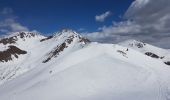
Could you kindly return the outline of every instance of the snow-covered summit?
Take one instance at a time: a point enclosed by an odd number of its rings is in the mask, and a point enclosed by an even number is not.
[[[19,36],[21,38],[25,38],[23,37],[28,38],[39,36],[41,36],[40,33],[34,32],[28,32],[25,31],[21,32],[15,32],[9,35],[9,37],[15,36]]]
[[[53,40],[62,42],[66,41],[71,42],[74,40],[76,40],[78,42],[82,42],[87,43],[91,41],[86,38],[80,35],[80,34],[73,30],[69,29],[63,29],[63,30],[56,32],[52,35],[44,38],[39,41],[41,42],[49,40]]]
[[[150,44],[135,40],[125,40],[127,41],[120,42],[119,45],[123,45],[122,46],[130,48],[138,51],[144,54],[153,58],[155,58],[159,60],[161,60],[165,63],[167,64],[167,62],[170,62],[170,54],[168,50],[164,49],[151,45]]]
[[[30,32],[16,32],[12,33],[8,36],[6,36],[0,39],[0,44],[4,44],[5,45],[10,44],[14,44],[18,42],[16,41],[26,41],[32,39],[39,39],[44,38],[44,36],[39,34],[40,33]]]
[[[127,40],[119,43],[120,45],[127,46],[134,48],[142,48],[146,46],[147,44],[137,40],[129,39],[131,40]]]
[[[37,32],[31,32],[24,31],[20,32],[14,32],[10,34],[3,37],[1,37],[1,39],[8,38],[16,38],[14,39],[19,38],[25,39],[28,38],[33,38],[40,37],[44,37],[44,36]]]
[[[63,36],[78,35],[79,35],[77,32],[71,29],[63,29],[60,31],[55,33],[55,34],[53,35],[57,37],[62,35]]]
[[[52,61],[53,61],[62,55],[64,55],[68,54],[73,51],[75,51],[82,48],[87,44],[91,42],[87,39],[83,37],[74,31],[72,30],[63,30],[61,31],[56,33],[55,35],[47,37],[41,35],[36,33],[28,32],[17,32],[10,35],[0,40],[0,57],[1,55],[0,62],[0,77],[3,77],[1,82],[0,83],[1,84],[12,79],[13,78],[15,78],[21,74],[22,74],[37,66],[31,65],[37,62],[42,63],[46,63]],[[27,52],[23,54],[19,52],[18,54],[18,51],[22,51],[20,50]],[[8,49],[12,46],[15,47],[14,49]],[[16,49],[17,47],[17,52],[12,52]],[[6,74],[10,72],[13,72],[10,74]],[[16,67],[11,67],[11,66],[15,66]]]
[[[83,37],[75,31],[70,29],[64,29],[60,31],[53,35],[55,36],[52,36],[58,40],[65,39],[69,39],[67,38],[72,39],[77,39],[81,42],[82,41],[86,42],[90,42],[87,38]]]
[[[82,37],[81,35],[76,32],[72,30],[66,29],[65,29],[61,31],[56,33],[54,36],[48,37],[42,40],[41,39],[41,43],[43,41],[49,40],[56,41],[55,44],[56,46],[46,55],[46,59],[42,62],[44,63],[48,62],[50,60],[55,57],[56,57],[62,53],[60,52],[65,52],[65,53],[71,50],[72,52],[72,50],[76,51],[74,50],[82,48],[87,44],[91,42],[86,38]]]

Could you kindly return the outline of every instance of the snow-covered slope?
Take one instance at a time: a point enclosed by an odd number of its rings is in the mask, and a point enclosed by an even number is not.
[[[48,61],[53,58],[57,58],[56,57],[61,54],[59,53],[66,52],[63,54],[67,54],[67,52],[71,52],[72,49],[73,51],[84,46],[87,42],[90,42],[88,40],[82,37],[75,32],[71,30],[61,30],[63,31],[57,33],[52,36],[49,36],[52,38],[42,36],[42,35],[34,33],[24,32],[15,33],[11,35],[0,40],[0,47],[2,48],[0,54],[0,84],[1,84],[18,76],[30,70],[35,67],[35,63],[44,63]],[[18,49],[17,50],[13,49],[7,49],[11,46],[16,46],[14,47]],[[22,51],[26,53],[24,53],[20,52]]]
[[[75,32],[71,30],[62,30],[62,31],[53,35],[54,36],[47,37],[39,36],[43,38],[36,39],[37,43],[27,43],[31,46],[24,47],[22,48],[20,44],[13,44],[22,50],[24,50],[29,53],[22,55],[17,55],[20,57],[11,60],[7,62],[1,62],[0,67],[4,67],[5,71],[9,70],[9,69],[14,67],[13,64],[16,64],[18,70],[15,70],[15,74],[9,82],[6,78],[0,81],[2,84],[0,87],[0,94],[1,100],[170,100],[170,67],[160,60],[144,55],[141,49],[127,48],[128,45],[122,46],[115,44],[103,44],[92,42],[84,38]],[[155,48],[150,45],[146,50],[150,50],[154,53],[161,52],[156,50],[162,50],[161,54],[164,53],[164,50]],[[12,73],[13,69],[12,71],[7,73]]]
[[[162,60],[165,64],[170,65],[170,52],[168,50],[153,46],[149,44],[134,40],[128,40],[120,43],[119,44],[128,48],[131,48],[140,52],[146,55],[159,60]]]

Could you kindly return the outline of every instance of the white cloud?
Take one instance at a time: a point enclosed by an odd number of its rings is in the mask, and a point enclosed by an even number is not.
[[[134,1],[127,11],[124,18],[131,19],[135,22],[143,27],[141,31],[147,30],[148,33],[166,33],[170,32],[170,23],[169,25],[170,19],[170,0],[157,0],[155,3],[155,0],[138,0]]]
[[[128,9],[123,17],[127,20],[125,21],[120,22],[116,23],[112,23],[114,24],[109,26],[104,26],[98,31],[87,34],[87,37],[91,38],[91,40],[102,42],[109,42],[114,43],[122,41],[128,39],[135,39],[147,42],[155,45],[160,46],[164,48],[170,48],[170,46],[167,40],[170,40],[170,5],[170,0],[135,0]]]
[[[96,15],[95,18],[95,20],[101,22],[105,21],[106,18],[111,15],[111,12],[109,11],[106,12],[100,15]]]
[[[26,31],[30,31],[27,27],[23,25],[19,22],[17,20],[18,17],[13,14],[13,9],[11,8],[5,7],[7,8],[3,8],[0,12],[0,33],[3,34],[8,34],[14,32]]]
[[[2,33],[2,30],[7,30],[3,32],[18,32],[18,31],[29,31],[29,29],[26,27],[17,22],[13,19],[12,18],[4,19],[3,21],[0,22],[0,28]],[[8,30],[8,31],[7,31]]]

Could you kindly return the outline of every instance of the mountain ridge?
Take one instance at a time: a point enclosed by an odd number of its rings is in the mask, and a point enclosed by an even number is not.
[[[25,32],[18,32],[1,39],[0,40],[4,41],[4,39],[14,40],[14,42],[10,42],[5,44],[0,42],[0,46],[2,51],[0,53],[1,58],[0,60],[0,64],[5,63],[9,64],[10,65],[5,65],[2,67],[2,71],[0,71],[2,79],[5,80],[5,79],[10,80],[8,77],[14,78],[18,76],[16,73],[11,75],[9,74],[11,71],[16,69],[16,68],[21,70],[19,73],[22,74],[26,72],[24,70],[30,70],[36,66],[29,67],[31,66],[29,65],[35,62],[44,63],[46,63],[52,59],[56,58],[58,56],[63,52],[67,53],[65,52],[69,51],[64,49],[75,50],[81,48],[88,43],[90,43],[91,42],[87,39],[81,36],[77,33],[75,31],[69,30],[63,30],[59,32],[58,32],[49,38],[36,33],[32,33],[28,32],[24,33]],[[26,63],[22,65],[26,68],[23,68],[23,70],[22,72],[22,66],[17,66],[21,64],[19,63]],[[10,47],[15,47],[15,48],[11,50]],[[12,67],[11,66],[12,64],[17,67]],[[14,52],[17,50],[19,52]],[[24,52],[24,54],[20,54],[23,52]],[[43,51],[44,52],[39,52],[39,51]],[[1,83],[2,82],[3,84],[3,81],[0,82]]]
[[[156,59],[162,60],[165,64],[169,65],[168,61],[169,63],[170,61],[170,55],[169,51],[155,46],[153,46],[149,44],[145,43],[135,40],[129,40],[125,41],[118,44],[126,47],[131,48],[140,52],[146,55]]]
[[[168,51],[156,47],[139,41],[133,40],[126,41],[118,44],[109,44],[103,43],[91,42],[87,38],[83,37],[76,32],[72,30],[63,30],[53,35],[48,37],[43,36],[33,37],[29,38],[29,36],[24,40],[18,36],[19,37],[16,43],[6,44],[0,43],[1,52],[7,51],[10,48],[7,46],[14,46],[19,49],[25,51],[26,54],[18,54],[18,52],[12,53],[11,56],[12,59],[6,62],[0,62],[0,96],[2,100],[8,100],[12,99],[21,100],[57,100],[55,99],[64,100],[106,100],[104,99],[111,100],[127,100],[127,98],[131,100],[144,100],[154,100],[158,99],[163,100],[168,100],[170,91],[170,78],[170,67],[168,64],[169,58]],[[154,58],[153,54],[156,54],[160,57]],[[162,56],[166,56],[161,59]]]

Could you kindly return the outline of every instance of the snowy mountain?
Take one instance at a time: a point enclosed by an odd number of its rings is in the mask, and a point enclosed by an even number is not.
[[[91,42],[74,31],[66,29],[56,33],[52,36],[46,37],[39,34],[27,32],[23,32],[15,33],[11,35],[0,40],[0,94],[1,100],[170,100],[170,67],[168,63],[164,63],[169,61],[169,51],[144,43],[138,41],[132,40],[126,41],[119,44],[103,44],[95,42]]]
[[[62,30],[62,31],[53,35],[54,36],[45,37],[39,34],[35,33],[23,32],[15,33],[11,35],[0,40],[0,47],[1,47],[3,51],[0,52],[1,56],[0,57],[0,80],[1,78],[0,84],[4,83],[4,82],[12,79],[30,70],[35,67],[35,63],[45,63],[49,61],[51,60],[49,59],[55,58],[63,52],[66,52],[62,54],[68,54],[66,53],[72,50],[74,50],[73,51],[79,48],[88,42],[91,42],[86,39],[82,37],[75,32],[71,30]],[[42,51],[44,52],[39,52]]]
[[[131,48],[140,52],[146,55],[159,60],[162,60],[165,64],[170,65],[170,55],[169,51],[161,48],[150,45],[149,44],[134,40],[129,40],[119,43],[121,45],[126,47]]]

